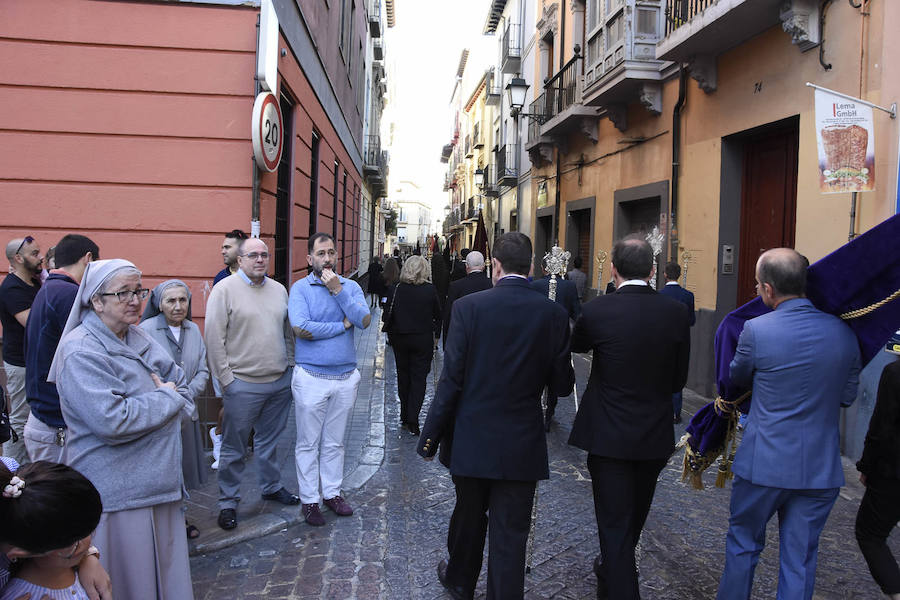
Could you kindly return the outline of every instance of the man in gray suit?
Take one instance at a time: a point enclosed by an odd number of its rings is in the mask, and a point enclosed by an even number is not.
[[[750,596],[755,566],[765,543],[766,522],[777,512],[779,516],[780,542],[780,569],[777,599],[811,599],[813,594],[819,537],[844,480],[839,448],[839,409],[855,401],[860,367],[860,351],[851,329],[836,317],[817,310],[805,296],[807,260],[791,248],[776,248],[763,253],[756,265],[757,292],[771,312],[745,322],[730,370],[731,383],[752,388],[750,418],[734,463],[730,524],[726,544],[726,561],[717,596],[718,600],[747,600]]]

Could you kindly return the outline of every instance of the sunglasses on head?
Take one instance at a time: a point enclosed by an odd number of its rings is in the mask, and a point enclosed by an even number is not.
[[[19,254],[26,243],[30,244],[30,243],[34,242],[34,238],[31,235],[24,237],[22,241],[19,245],[15,253],[15,254]]]

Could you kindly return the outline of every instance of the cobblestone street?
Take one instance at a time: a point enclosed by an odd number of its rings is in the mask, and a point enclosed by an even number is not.
[[[364,486],[346,494],[356,513],[350,518],[338,518],[326,511],[326,527],[315,528],[302,524],[285,527],[273,534],[191,558],[195,595],[198,600],[226,598],[423,599],[448,597],[437,580],[435,565],[444,557],[447,527],[455,495],[447,470],[436,461],[427,463],[415,454],[416,438],[399,430],[393,355],[379,338],[375,363],[384,352],[385,440],[383,465]],[[714,474],[706,476],[707,489],[699,492],[680,482],[681,453],[676,453],[662,474],[641,544],[640,561],[642,598],[649,599],[713,599],[722,567],[730,490],[712,488]],[[585,454],[566,445],[575,407],[572,398],[560,400],[556,422],[550,432],[551,480],[539,484],[539,513],[532,571],[526,578],[526,598],[588,599],[596,597],[591,561],[599,551]],[[883,598],[869,574],[853,536],[853,521],[863,491],[849,462],[844,461],[849,486],[843,488],[821,539],[815,599],[825,600]],[[753,599],[774,598],[777,584],[777,521],[770,522],[767,547],[757,568]],[[590,365],[586,357],[575,356],[578,391],[584,389]],[[686,391],[685,416],[700,407],[706,400]],[[484,596],[484,572],[476,596]],[[433,393],[430,375],[426,407]],[[369,385],[369,390],[380,391],[381,385]],[[381,369],[375,369],[372,377],[381,377]],[[434,362],[440,370],[440,354]]]

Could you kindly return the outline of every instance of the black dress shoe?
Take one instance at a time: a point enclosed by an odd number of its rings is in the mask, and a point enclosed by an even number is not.
[[[415,436],[419,436],[420,434],[420,428],[418,424],[412,423],[408,423],[408,427],[411,434]]]
[[[677,415],[675,416],[674,417],[674,424],[680,424],[682,423],[682,419],[681,415]]]
[[[454,600],[470,600],[474,597],[474,593],[467,593],[465,589],[461,586],[456,586],[448,583],[446,573],[448,564],[446,560],[441,560],[437,566],[437,570],[438,578],[440,582]]]
[[[236,509],[222,509],[219,514],[218,519],[218,525],[225,530],[231,530],[237,527],[236,513]]]
[[[263,500],[275,501],[285,505],[298,505],[301,499],[297,496],[292,494],[283,487],[278,490],[279,491],[267,494],[262,494]]]

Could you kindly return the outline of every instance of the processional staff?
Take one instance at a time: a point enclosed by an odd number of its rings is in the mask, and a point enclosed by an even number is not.
[[[661,252],[665,238],[665,234],[661,232],[658,226],[654,226],[652,230],[645,238],[651,247],[653,252],[653,263],[652,276],[649,283],[652,288],[656,289],[658,265],[658,258]]]
[[[548,296],[550,300],[555,302],[558,282],[556,277],[562,277],[567,271],[567,265],[572,253],[554,245],[551,250],[544,255],[542,263],[545,271],[550,274],[550,278],[548,290]],[[529,533],[527,541],[527,553],[526,572],[531,572],[533,561],[534,538],[537,512],[538,496],[538,489],[536,484],[533,503]],[[541,402],[542,414],[546,419],[546,395],[542,395]],[[577,412],[577,391],[575,395]]]
[[[598,295],[599,295],[601,288],[603,280],[603,268],[604,264],[608,258],[608,253],[604,250],[600,250],[597,254],[595,259],[597,263],[598,274],[597,283]]]

